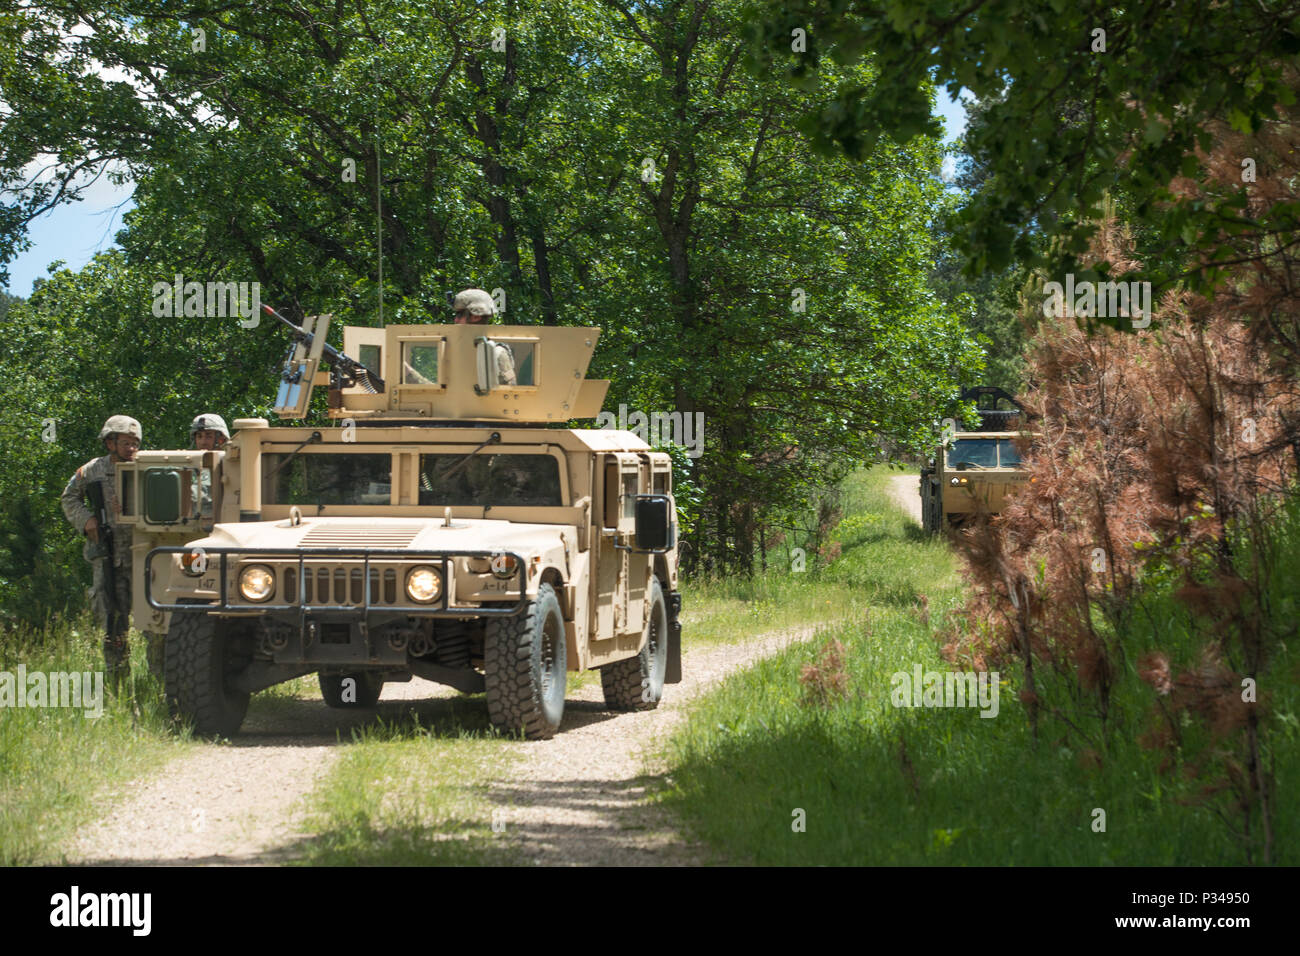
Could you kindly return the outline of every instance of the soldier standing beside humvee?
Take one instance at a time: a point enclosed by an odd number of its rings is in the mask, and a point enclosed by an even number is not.
[[[131,526],[119,523],[121,510],[115,490],[115,464],[134,460],[142,440],[142,430],[138,421],[125,415],[113,415],[106,421],[99,435],[108,454],[85,463],[70,478],[61,496],[63,512],[72,525],[88,538],[82,554],[93,566],[92,604],[105,634],[103,646],[108,679],[111,686],[117,686],[129,676],[129,650],[127,642],[132,594]]]

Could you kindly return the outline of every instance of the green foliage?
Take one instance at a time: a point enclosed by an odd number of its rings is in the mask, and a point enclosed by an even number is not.
[[[0,40],[31,52],[0,57],[0,93],[21,119],[0,130],[0,172],[13,173],[44,152],[60,156],[54,178],[68,186],[73,169],[125,161],[138,184],[118,254],[101,258],[77,276],[59,272],[30,306],[30,350],[4,355],[31,382],[22,407],[56,406],[77,448],[101,410],[141,411],[148,448],[175,441],[176,423],[204,407],[230,414],[263,411],[281,336],[226,320],[152,318],[152,284],[174,279],[260,281],[263,299],[298,315],[327,311],[354,325],[379,322],[378,228],[383,241],[383,320],[415,323],[446,318],[445,292],[471,284],[505,291],[508,321],[599,325],[604,329],[592,373],[611,377],[610,405],[705,414],[705,455],[693,464],[685,523],[690,557],[706,568],[752,570],[760,528],[807,507],[818,491],[885,444],[918,450],[932,441],[928,428],[982,364],[980,350],[952,311],[925,284],[936,254],[931,222],[942,197],[937,140],[881,144],[865,164],[816,153],[796,132],[796,118],[829,108],[834,89],[794,90],[773,79],[756,82],[737,67],[744,48],[738,12],[715,2],[643,6],[554,0],[521,8],[456,0],[433,7],[405,0],[374,9],[277,2],[256,7],[181,9],[160,0],[133,0],[96,15],[67,0],[0,19]],[[36,189],[20,196],[0,220],[0,253],[21,242],[22,225],[57,193]],[[71,453],[24,486],[0,474],[0,489],[49,494]],[[143,92],[88,68],[92,61],[131,75]],[[846,66],[835,82],[867,83],[869,70]],[[67,35],[73,22],[93,25],[86,37]]]
[[[868,157],[885,136],[901,142],[937,132],[927,101],[930,82],[942,83],[955,98],[963,88],[989,104],[985,122],[971,129],[966,148],[990,164],[983,187],[957,217],[951,229],[972,274],[1002,271],[1015,259],[1047,266],[1052,272],[1071,272],[1087,245],[1108,190],[1131,195],[1137,219],[1150,228],[1146,277],[1160,284],[1176,279],[1193,254],[1220,246],[1225,230],[1256,230],[1290,242],[1296,234],[1300,203],[1278,203],[1262,211],[1248,209],[1246,188],[1211,201],[1171,193],[1177,176],[1195,176],[1203,168],[1195,152],[1212,146],[1211,120],[1247,134],[1273,120],[1276,104],[1294,104],[1294,58],[1300,50],[1300,10],[1281,4],[1166,3],[1154,0],[1116,6],[995,0],[959,13],[943,0],[895,0],[822,3],[817,0],[761,0],[749,13],[752,67],[763,77],[780,70],[798,89],[836,81],[845,65],[869,59],[875,70],[872,82],[842,82],[834,98],[807,113],[803,127],[822,148]],[[793,29],[806,31],[807,52],[792,51]],[[1036,236],[1043,229],[1059,240],[1050,251]],[[1192,277],[1202,287],[1217,278],[1211,271]]]

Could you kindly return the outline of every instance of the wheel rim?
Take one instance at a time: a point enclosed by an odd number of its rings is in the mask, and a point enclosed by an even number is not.
[[[565,698],[565,673],[567,664],[564,629],[558,614],[547,614],[542,630],[540,653],[540,668],[539,681],[542,706],[548,723],[557,725],[562,715]]]
[[[667,628],[666,606],[660,599],[654,605],[648,621],[649,631],[646,645],[649,662],[648,675],[653,699],[658,700],[662,694],[667,665],[667,646],[666,642]]]

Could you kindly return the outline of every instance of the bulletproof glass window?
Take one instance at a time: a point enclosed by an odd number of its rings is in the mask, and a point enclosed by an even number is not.
[[[1016,443],[1014,439],[1001,439],[998,441],[1000,457],[1000,463],[1002,467],[1018,467],[1021,463],[1021,457],[1016,447]]]
[[[317,454],[301,452],[280,467],[289,453],[275,453],[264,455],[262,499],[267,504],[335,505],[389,504],[392,472],[392,456],[388,454]]]
[[[997,468],[997,439],[957,439],[948,453],[948,467],[959,470],[970,467],[981,468]]]
[[[508,346],[512,352],[516,374],[516,385],[521,386],[532,386],[536,384],[535,376],[536,343],[528,342],[502,342],[501,344]]]
[[[637,487],[638,477],[635,473],[629,474],[625,473],[622,477],[623,491],[623,517],[634,517],[635,497],[637,494]]]
[[[383,372],[381,367],[382,347],[378,345],[360,345],[358,352],[358,361],[371,371],[383,378]]]
[[[561,506],[563,502],[558,459],[547,454],[492,454],[480,452],[467,459],[464,454],[430,454],[421,456],[419,504],[433,506]]]
[[[439,346],[435,344],[426,345],[410,343],[403,343],[403,359],[401,380],[403,384],[426,385],[435,385],[439,384],[438,371],[438,358]]]

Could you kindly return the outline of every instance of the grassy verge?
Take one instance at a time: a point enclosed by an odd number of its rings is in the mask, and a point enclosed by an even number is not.
[[[453,698],[415,704],[398,719],[382,720],[353,732],[351,742],[322,784],[310,796],[307,826],[314,834],[299,862],[311,865],[500,865],[518,862],[510,842],[492,829],[494,806],[486,796],[491,781],[504,777],[519,754],[488,728],[481,700]]]
[[[775,553],[770,571],[747,578],[693,578],[682,583],[684,598],[682,617],[684,647],[742,641],[756,634],[839,619],[860,617],[878,596],[863,590],[863,580],[825,569],[791,572],[784,552],[778,568]],[[887,526],[914,543],[923,543],[921,532],[897,514],[888,498],[888,479],[903,472],[881,469],[849,476],[840,492],[846,518],[841,524],[841,548],[850,546],[861,538],[885,535]],[[883,587],[895,586],[903,580],[881,580]],[[804,565],[809,567],[815,558],[806,555]],[[894,597],[907,598],[905,591],[899,591]],[[916,556],[909,551],[905,556],[910,560]],[[934,551],[943,560],[942,551]]]
[[[4,706],[0,711],[0,825],[0,865],[57,863],[63,859],[75,829],[96,819],[105,809],[96,798],[159,766],[194,745],[172,731],[161,698],[161,689],[146,668],[143,636],[132,633],[132,686],[118,696],[104,692],[102,717],[87,717],[85,708]],[[99,635],[88,618],[52,627],[41,635],[41,642],[23,641],[7,645],[0,660],[0,670],[15,675],[20,664],[28,674],[58,672],[103,674],[103,661]]]
[[[817,646],[798,646],[733,676],[702,701],[669,744],[670,786],[661,796],[691,831],[734,862],[773,864],[1183,865],[1245,862],[1238,844],[1213,810],[1193,799],[1201,783],[1161,770],[1164,754],[1141,747],[1137,738],[1153,707],[1153,694],[1135,673],[1144,638],[1135,632],[1128,667],[1114,690],[1114,711],[1127,716],[1128,726],[1095,748],[1056,720],[1044,719],[1035,744],[1011,674],[1001,674],[998,716],[984,719],[976,708],[894,707],[890,697],[896,672],[945,671],[932,623],[961,599],[955,559],[941,543],[923,541],[885,499],[880,470],[861,479],[882,494],[863,511],[872,518],[845,520],[843,555],[823,574],[862,593],[869,605],[862,618],[841,623],[832,634],[845,648],[843,667],[828,663]],[[1296,663],[1285,658],[1274,664],[1270,758],[1276,763],[1275,863],[1300,863],[1300,814],[1295,795],[1300,762]],[[806,687],[799,678],[808,665],[820,666],[823,678]],[[1170,618],[1153,605],[1150,628],[1168,629]],[[811,690],[823,686],[823,703]]]

